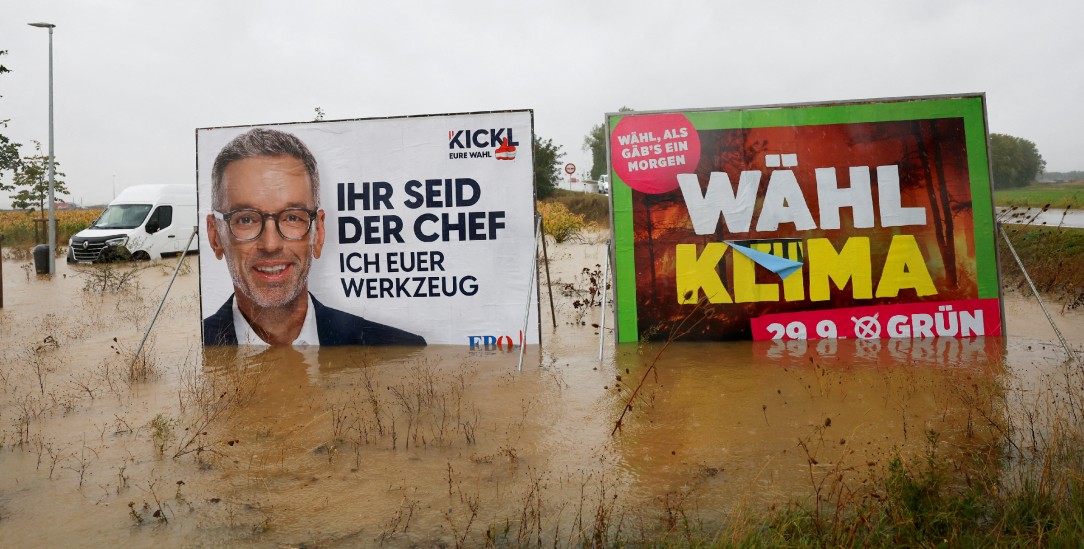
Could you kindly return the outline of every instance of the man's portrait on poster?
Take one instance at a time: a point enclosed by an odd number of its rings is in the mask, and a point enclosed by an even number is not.
[[[206,218],[207,238],[216,260],[225,260],[235,291],[216,312],[203,320],[204,345],[426,345],[425,339],[420,336],[323,305],[308,290],[308,277],[313,260],[320,258],[325,236],[325,213],[319,202],[320,177],[315,157],[301,140],[290,133],[268,128],[255,128],[235,137],[218,153],[212,168],[211,211]]]

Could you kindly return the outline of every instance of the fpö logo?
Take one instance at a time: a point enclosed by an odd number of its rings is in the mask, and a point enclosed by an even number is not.
[[[522,344],[523,340],[522,330],[519,334],[518,344],[510,335],[469,335],[468,340],[469,346],[471,351],[488,351],[511,352]]]
[[[449,158],[454,160],[465,159],[484,158],[502,160],[514,160],[516,155],[516,147],[520,144],[514,139],[513,128],[483,129],[471,129],[449,130],[448,134],[449,150]]]

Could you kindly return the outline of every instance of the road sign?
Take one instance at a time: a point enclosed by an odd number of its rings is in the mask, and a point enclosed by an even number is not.
[[[564,169],[566,173],[571,175],[571,174],[575,173],[576,167],[573,163],[569,163],[565,165]]]

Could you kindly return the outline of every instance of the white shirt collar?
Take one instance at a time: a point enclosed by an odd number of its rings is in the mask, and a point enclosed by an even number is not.
[[[238,345],[268,345],[254,330],[240,311],[235,297],[232,304],[233,319],[235,328],[235,333]],[[306,345],[319,345],[319,339],[312,296],[307,294],[307,308],[305,320],[298,336],[291,344],[295,346]]]

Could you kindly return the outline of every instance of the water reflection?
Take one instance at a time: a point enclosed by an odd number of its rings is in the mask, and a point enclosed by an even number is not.
[[[911,456],[926,449],[928,433],[936,433],[939,440],[956,448],[987,445],[993,435],[975,430],[976,416],[992,417],[1000,399],[999,376],[1004,372],[1003,341],[999,338],[919,340],[843,340],[692,343],[669,347],[659,356],[662,344],[621,347],[615,363],[622,376],[620,398],[613,401],[617,415],[639,380],[648,375],[628,417],[624,420],[618,447],[636,481],[635,491],[671,499],[694,485],[700,503],[722,510],[779,503],[790,497],[811,493],[811,483],[832,472],[861,476],[896,455]]]
[[[201,456],[216,476],[214,497],[244,509],[232,511],[254,526],[272,518],[278,532],[321,531],[332,538],[353,536],[361,518],[370,543],[378,534],[423,539],[445,536],[449,521],[469,520],[471,511],[496,518],[507,510],[508,498],[517,496],[529,468],[560,466],[548,446],[556,421],[568,425],[553,409],[561,387],[536,368],[522,375],[514,370],[518,355],[472,353],[460,346],[431,346],[424,348],[353,348],[341,347],[208,349],[204,355],[206,378],[218,384],[212,394],[244,393],[234,408],[211,427],[206,438],[215,450]],[[419,516],[381,532],[385,525],[400,513],[415,514]],[[452,518],[437,510],[458,509]],[[397,530],[410,526],[410,534]]]
[[[930,432],[953,452],[989,444],[994,435],[975,426],[977,418],[997,415],[1004,351],[999,337],[967,340],[837,340],[773,342],[689,342],[664,349],[662,344],[620,345],[611,367],[588,369],[584,362],[532,368],[519,374],[510,355],[472,355],[460,347],[208,349],[203,359],[210,378],[233,380],[214,391],[250,391],[229,417],[215,425],[219,441],[235,441],[206,459],[218,474],[217,497],[244,504],[254,525],[272,515],[279,529],[312,528],[345,536],[358,513],[383,517],[418,511],[414,542],[440,537],[448,519],[431,510],[463,506],[498,522],[546,479],[548,500],[569,508],[617,494],[625,512],[667,513],[667,506],[681,505],[710,520],[743,506],[755,509],[809,495],[812,483],[841,473],[857,483],[898,455],[915,456],[926,450]],[[634,388],[643,384],[616,436],[609,435]]]
[[[272,376],[285,375],[289,376],[301,371],[309,375],[309,383],[317,383],[320,378],[320,370],[333,371],[340,369],[408,361],[411,357],[421,357],[425,348],[387,346],[383,347],[321,346],[280,346],[276,347],[238,345],[234,346],[211,346],[202,348],[204,369],[210,374],[233,368],[247,368],[258,366]]]
[[[1004,338],[980,337],[974,338],[862,339],[842,340],[837,339],[757,341],[752,343],[753,353],[769,359],[797,358],[802,359],[813,357],[823,361],[841,360],[845,363],[864,363],[901,364],[914,363],[948,367],[966,367],[994,362],[1001,364],[1005,349]]]

